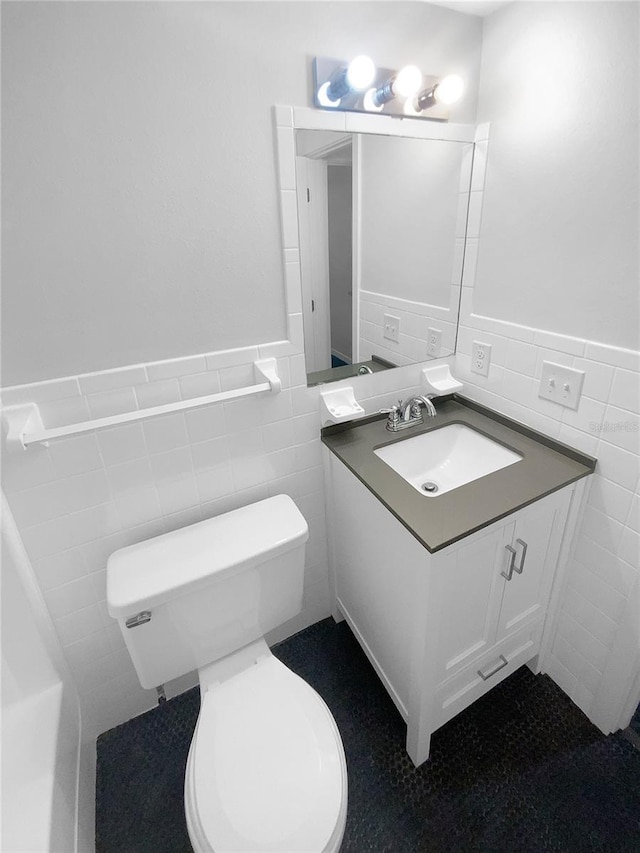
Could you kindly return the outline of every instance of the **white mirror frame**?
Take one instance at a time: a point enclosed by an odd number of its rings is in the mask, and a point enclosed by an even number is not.
[[[299,129],[333,131],[403,137],[415,139],[475,143],[478,137],[476,125],[454,123],[434,122],[408,118],[399,119],[389,116],[336,113],[294,106],[276,105],[273,109],[277,154],[277,171],[280,200],[280,210],[288,342],[292,352],[304,352],[300,250],[298,228],[298,214],[296,188],[295,131]],[[458,310],[462,279],[453,288],[450,308],[446,309],[430,306],[433,310],[442,312],[442,319],[450,322],[453,309]]]

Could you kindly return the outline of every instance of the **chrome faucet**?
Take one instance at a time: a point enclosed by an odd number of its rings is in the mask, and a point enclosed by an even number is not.
[[[397,405],[380,411],[388,414],[386,429],[390,431],[398,431],[423,423],[422,406],[426,408],[429,417],[433,417],[437,414],[434,404],[429,396],[417,395],[403,402],[399,400]]]
[[[402,407],[401,412],[402,420],[405,422],[413,418],[418,418],[422,420],[421,406],[426,407],[429,418],[436,416],[436,410],[431,398],[423,395],[416,395],[405,402]]]

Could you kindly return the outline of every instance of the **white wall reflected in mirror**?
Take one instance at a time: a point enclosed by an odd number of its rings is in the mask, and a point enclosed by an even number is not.
[[[474,127],[404,122],[391,133],[383,126],[376,128],[374,116],[359,133],[322,127],[322,115],[315,114],[310,122],[307,110],[293,110],[302,120],[288,140],[295,157],[294,179],[297,214],[302,309],[308,384],[316,384],[452,355],[455,351],[472,169]],[[281,173],[283,169],[283,129],[279,130]]]

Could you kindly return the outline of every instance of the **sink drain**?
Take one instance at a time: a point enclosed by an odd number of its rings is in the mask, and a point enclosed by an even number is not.
[[[422,490],[427,493],[432,494],[438,491],[438,486],[435,482],[427,481],[420,486]]]

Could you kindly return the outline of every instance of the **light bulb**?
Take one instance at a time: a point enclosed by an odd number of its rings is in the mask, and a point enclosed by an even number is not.
[[[402,68],[393,81],[393,90],[396,95],[407,98],[411,97],[417,93],[422,83],[422,72],[414,65],[409,65]]]
[[[329,80],[322,85],[318,91],[317,95],[317,99],[320,104],[325,107],[337,107],[340,103],[340,97],[336,100],[332,100],[329,96],[328,92],[330,84]]]
[[[461,97],[464,87],[463,80],[457,75],[448,75],[434,87],[433,94],[434,100],[438,103],[448,105],[454,103]]]
[[[414,102],[414,98],[410,96],[405,102],[403,109],[403,113],[408,117],[418,117],[422,115],[421,110],[416,109]]]
[[[384,104],[378,104],[375,99],[376,90],[375,87],[369,89],[366,93],[363,99],[363,104],[366,110],[370,112],[379,112],[383,110]]]
[[[374,78],[376,69],[372,60],[367,55],[359,55],[350,62],[347,72],[347,81],[351,89],[359,91],[366,89],[372,82]]]

